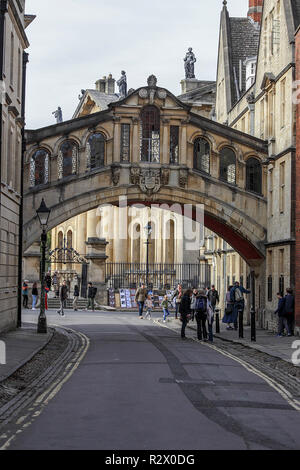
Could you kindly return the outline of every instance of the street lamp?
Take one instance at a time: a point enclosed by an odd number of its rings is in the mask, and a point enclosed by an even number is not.
[[[146,242],[147,251],[146,260],[146,281],[147,289],[149,286],[149,252],[150,238],[152,231],[152,229],[151,222],[148,222],[148,223],[144,229],[146,234],[147,241]]]
[[[41,204],[37,211],[37,215],[42,229],[41,240],[42,257],[41,262],[41,291],[40,314],[38,320],[38,325],[37,332],[43,334],[47,334],[47,321],[45,311],[45,276],[46,252],[47,234],[46,229],[48,222],[51,210],[47,208],[47,207],[43,198]]]

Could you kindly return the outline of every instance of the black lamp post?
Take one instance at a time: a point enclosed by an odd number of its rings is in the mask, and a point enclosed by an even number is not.
[[[45,311],[45,272],[46,256],[46,252],[47,234],[46,229],[51,211],[47,207],[43,198],[41,204],[37,211],[37,215],[42,229],[41,240],[41,248],[42,254],[40,276],[41,274],[41,291],[40,314],[38,320],[37,332],[41,334],[47,334],[47,321]]]
[[[146,254],[147,252],[146,259],[146,283],[148,289],[149,287],[149,246],[151,242],[150,243],[150,238],[152,231],[151,221],[150,223],[149,221],[145,228],[146,237],[147,237],[146,245],[147,249]]]

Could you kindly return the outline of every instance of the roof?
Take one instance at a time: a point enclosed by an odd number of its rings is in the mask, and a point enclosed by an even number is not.
[[[212,81],[200,81],[199,87],[184,94],[178,96],[177,98],[182,101],[190,104],[195,103],[202,102],[205,104],[215,104],[216,88],[216,82]]]
[[[87,89],[81,99],[79,103],[73,116],[74,119],[78,116],[85,101],[87,96],[91,96],[89,97],[94,101],[96,106],[98,106],[100,111],[103,111],[108,109],[109,105],[110,104],[119,100],[120,98],[118,94],[108,94],[92,89]]]
[[[291,0],[292,11],[294,20],[295,29],[297,29],[299,27],[300,23],[300,0]]]

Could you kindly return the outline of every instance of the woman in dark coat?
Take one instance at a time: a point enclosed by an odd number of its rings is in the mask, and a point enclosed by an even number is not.
[[[193,293],[192,289],[188,289],[184,294],[180,303],[179,311],[181,316],[182,325],[181,334],[181,338],[185,340],[185,331],[188,321],[189,321],[188,316],[191,315],[191,301]]]

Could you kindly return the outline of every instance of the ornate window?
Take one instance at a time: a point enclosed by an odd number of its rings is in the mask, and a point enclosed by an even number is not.
[[[255,158],[251,158],[247,160],[246,167],[246,189],[254,192],[260,194],[262,193],[262,169],[261,164],[259,160]]]
[[[43,149],[38,149],[31,158],[30,163],[30,186],[32,187],[49,183],[49,154],[47,150]]]
[[[160,159],[160,112],[155,106],[149,105],[142,110],[141,114],[140,137],[141,161],[148,162],[159,163]]]
[[[78,151],[78,147],[73,141],[67,140],[63,142],[60,148],[58,156],[58,179],[62,179],[68,177],[77,173]]]
[[[130,159],[130,124],[122,124],[121,127],[121,144],[120,149],[121,147],[121,151],[120,158],[121,156],[121,161],[129,161]]]
[[[209,174],[210,172],[210,146],[208,142],[204,139],[202,138],[197,138],[194,142],[194,169],[201,171],[201,172]]]
[[[104,166],[105,158],[105,136],[101,133],[96,133],[91,135],[87,143],[87,166],[88,170],[92,170],[100,168]]]
[[[170,163],[173,164],[178,164],[179,162],[179,126],[170,126]]]
[[[236,156],[233,150],[227,147],[225,147],[221,150],[220,155],[220,179],[227,182],[231,184],[235,184],[236,182]]]

